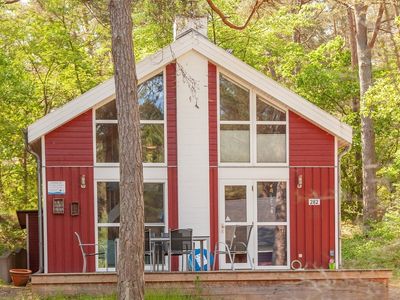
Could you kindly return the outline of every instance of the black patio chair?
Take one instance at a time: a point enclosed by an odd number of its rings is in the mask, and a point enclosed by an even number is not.
[[[215,270],[215,265],[220,253],[221,254],[228,255],[231,265],[231,269],[235,271],[235,259],[236,255],[241,255],[245,254],[252,270],[254,267],[249,251],[248,247],[252,231],[254,224],[243,226],[238,225],[233,225],[233,231],[229,243],[219,242],[215,243],[214,253],[214,257],[213,270]],[[238,241],[236,231],[238,227],[246,227],[246,241]],[[221,249],[220,247],[224,247]]]
[[[192,253],[193,251],[193,238],[192,229],[177,229],[175,230],[171,230],[169,234],[170,238],[170,252],[171,256],[182,256],[182,269],[183,271],[184,263],[184,256],[186,256],[186,263],[188,260],[188,255]]]

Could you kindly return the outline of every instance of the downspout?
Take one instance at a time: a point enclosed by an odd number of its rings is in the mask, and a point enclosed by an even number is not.
[[[42,208],[42,189],[41,162],[41,158],[39,154],[33,151],[28,141],[28,133],[27,129],[24,130],[25,146],[27,151],[34,156],[37,164],[37,186],[38,208],[38,216],[39,250],[39,269],[37,273],[43,273],[44,268],[43,265],[43,237]]]
[[[341,170],[340,165],[341,167],[341,161],[342,157],[350,151],[351,147],[351,145],[347,145],[344,149],[339,155],[338,153],[338,176],[337,180],[338,188],[338,203],[337,201],[338,209],[338,237],[339,243],[338,248],[339,246],[338,261],[338,267],[341,268],[342,264],[341,242],[342,241],[341,236],[341,185]]]

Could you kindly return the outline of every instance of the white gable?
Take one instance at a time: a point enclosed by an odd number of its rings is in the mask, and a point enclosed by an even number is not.
[[[192,30],[171,44],[156,53],[137,63],[137,75],[139,82],[143,80],[155,71],[161,68],[191,50],[195,50],[217,65],[245,80],[256,88],[274,98],[290,109],[316,125],[336,136],[343,141],[348,143],[352,143],[352,128],[298,95],[269,78],[214,44],[196,31]],[[114,79],[111,78],[42,118],[32,124],[28,128],[28,141],[31,142],[48,133],[101,102],[107,99],[112,99],[115,95],[115,88]]]

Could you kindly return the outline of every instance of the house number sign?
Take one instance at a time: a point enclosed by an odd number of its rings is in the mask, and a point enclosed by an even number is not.
[[[319,206],[320,204],[320,199],[318,198],[311,198],[313,199],[309,199],[309,205],[312,206]]]
[[[65,193],[65,181],[48,181],[48,194],[51,195],[64,195]]]

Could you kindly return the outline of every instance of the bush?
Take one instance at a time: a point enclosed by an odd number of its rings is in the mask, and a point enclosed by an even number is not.
[[[0,255],[1,255],[8,250],[12,251],[18,248],[24,247],[25,243],[25,231],[21,230],[15,215],[0,215]]]
[[[342,254],[343,264],[343,268],[358,268],[369,269],[388,268],[394,270],[394,276],[400,277],[400,208],[394,208],[387,211],[382,221],[372,224],[370,231],[365,234],[363,234],[359,226],[353,226],[349,224],[343,224]]]

